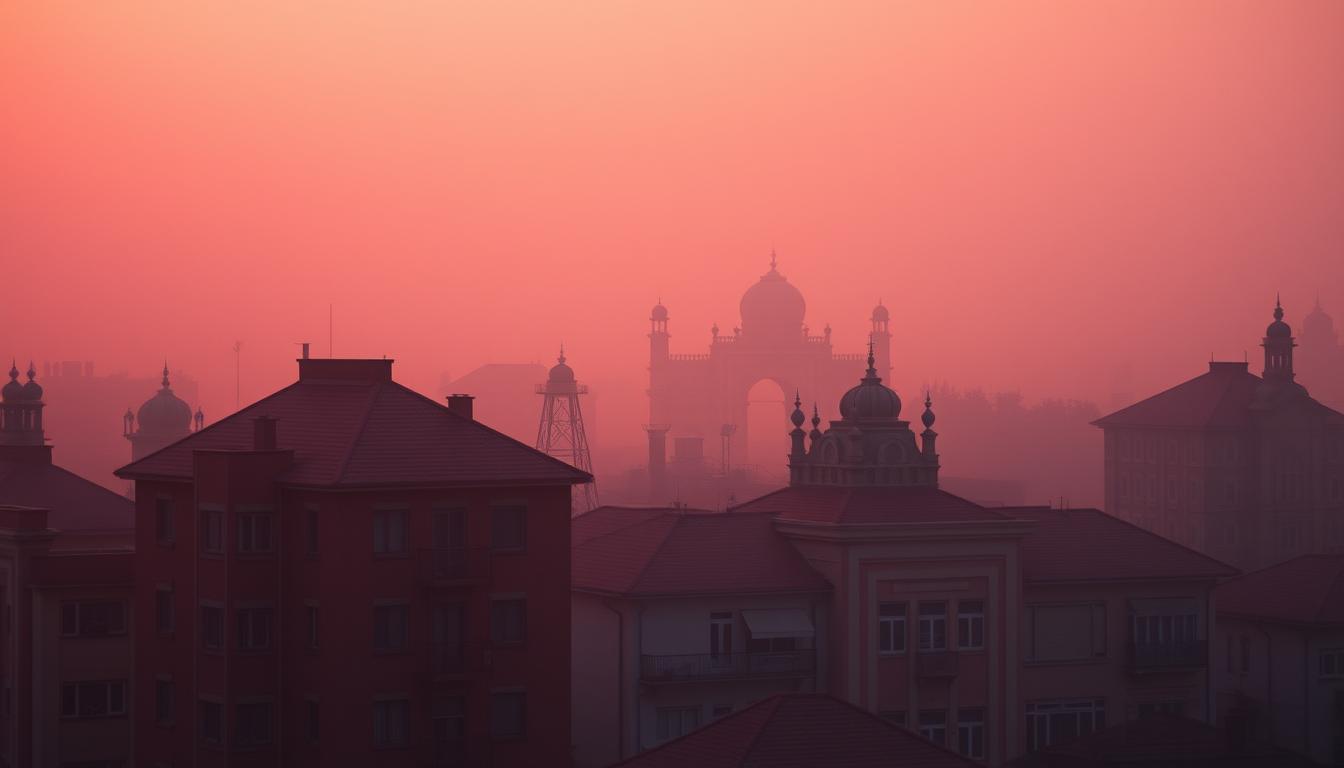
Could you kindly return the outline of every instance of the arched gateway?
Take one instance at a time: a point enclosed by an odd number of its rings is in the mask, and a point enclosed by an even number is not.
[[[865,364],[866,353],[835,353],[828,324],[821,335],[811,335],[805,321],[806,304],[801,292],[780,273],[772,253],[769,271],[745,292],[740,302],[741,325],[724,334],[716,324],[710,330],[710,341],[707,353],[679,354],[670,353],[669,312],[660,301],[652,310],[650,321],[650,469],[656,475],[666,453],[666,436],[701,438],[708,454],[716,455],[721,466],[723,441],[731,441],[732,464],[783,465],[789,452],[789,404],[779,409],[778,450],[766,456],[750,456],[748,445],[761,444],[748,434],[749,391],[765,379],[778,383],[790,402],[798,391],[808,402],[835,403],[850,386]],[[889,311],[879,303],[871,314],[871,339],[878,374],[889,379],[890,363]]]

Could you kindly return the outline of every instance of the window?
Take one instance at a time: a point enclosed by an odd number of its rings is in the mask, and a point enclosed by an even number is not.
[[[272,515],[267,512],[249,512],[238,515],[237,526],[238,552],[245,554],[255,554],[268,553],[272,551]]]
[[[267,606],[239,608],[237,612],[238,647],[239,651],[262,651],[269,648],[271,643],[272,609]]]
[[[402,554],[407,551],[406,530],[406,510],[375,510],[373,518],[373,550],[375,554]]]
[[[661,707],[656,710],[657,721],[656,726],[656,737],[658,741],[665,741],[683,736],[700,726],[700,707]]]
[[[155,501],[156,539],[161,544],[171,544],[175,539],[175,527],[173,513],[173,505],[171,499],[159,497]]]
[[[942,710],[921,710],[919,714],[918,730],[921,736],[930,741],[940,745],[945,744],[946,734],[946,712]]]
[[[408,746],[408,701],[403,699],[375,701],[373,707],[373,745],[377,748],[395,748]]]
[[[906,649],[906,605],[902,603],[880,603],[879,608],[878,628],[879,640],[878,647],[879,653],[888,654],[904,653]]]
[[[155,690],[155,722],[161,725],[167,725],[172,723],[174,719],[173,713],[174,697],[174,683],[169,679],[157,679]]]
[[[305,607],[307,634],[307,645],[310,650],[316,650],[319,645],[319,629],[318,606],[316,603],[308,603]]]
[[[173,598],[173,590],[169,587],[159,586],[155,594],[156,627],[159,634],[172,634],[175,628],[175,614]]]
[[[201,605],[201,625],[200,629],[203,648],[214,650],[222,650],[224,646],[223,642],[224,636],[224,627],[223,608],[218,605]]]
[[[492,507],[491,525],[492,524],[491,546],[493,550],[520,550],[525,547],[526,539],[525,517],[526,508],[520,505],[510,505]]]
[[[979,649],[984,647],[984,601],[975,601],[961,601],[958,605],[958,644],[960,649]]]
[[[491,694],[491,717],[490,726],[492,739],[521,739],[525,737],[526,729],[526,707],[525,692],[497,692]]]
[[[374,649],[378,652],[397,652],[405,650],[408,634],[408,607],[405,603],[374,606]]]
[[[1104,699],[1099,698],[1049,700],[1030,702],[1027,709],[1028,741],[1028,750],[1033,751],[1049,746],[1068,743],[1076,739],[1101,730],[1105,727]]]
[[[1080,603],[1076,604],[1027,605],[1027,660],[1032,662],[1085,660],[1106,655],[1105,604]]]
[[[465,733],[465,698],[460,695],[442,695],[435,698],[432,705],[431,716],[432,734],[436,764],[456,764],[462,762]]]
[[[733,647],[733,635],[734,617],[732,612],[711,612],[709,627],[709,643],[711,664],[724,665],[731,663]]]
[[[319,534],[318,524],[319,524],[318,509],[309,507],[306,511],[305,542],[305,550],[307,555],[314,555],[318,554]]]
[[[124,634],[126,630],[124,604],[118,601],[100,601],[96,602],[71,602],[62,604],[61,635],[68,637],[98,637]]]
[[[314,744],[318,743],[320,732],[320,712],[318,700],[311,698],[306,700],[306,736],[309,743]]]
[[[65,683],[62,685],[61,716],[68,719],[85,719],[126,715],[126,681],[89,681]]]
[[[236,718],[234,736],[235,742],[240,748],[267,744],[272,741],[272,704],[268,701],[239,703],[236,707]]]
[[[492,600],[491,611],[491,637],[493,643],[503,645],[524,643],[526,635],[526,601],[521,599]]]
[[[223,704],[217,701],[200,700],[199,705],[199,731],[201,740],[207,744],[219,745],[223,743],[224,724],[223,719]]]
[[[964,756],[975,759],[983,759],[985,743],[984,724],[984,710],[980,708],[968,708],[958,710],[958,751]]]
[[[1166,647],[1186,646],[1198,642],[1198,621],[1196,613],[1165,613],[1147,615],[1137,614],[1131,615],[1132,640],[1136,646],[1143,647],[1161,646]]]
[[[946,603],[940,602],[927,602],[919,604],[919,651],[935,651],[946,650]]]
[[[200,544],[202,552],[212,554],[224,554],[224,516],[222,510],[207,510],[201,512]]]
[[[1319,666],[1320,676],[1324,678],[1344,678],[1344,648],[1322,649],[1319,659]]]

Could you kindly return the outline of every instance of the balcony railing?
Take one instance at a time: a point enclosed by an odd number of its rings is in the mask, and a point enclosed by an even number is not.
[[[959,656],[955,651],[945,650],[924,650],[915,652],[915,666],[917,675],[922,678],[953,677],[959,673]]]
[[[1153,643],[1135,643],[1131,641],[1127,645],[1127,660],[1131,671],[1142,672],[1199,667],[1207,666],[1207,643],[1201,639],[1189,641],[1173,641]]]
[[[811,649],[789,651],[675,655],[643,655],[641,661],[641,677],[646,682],[667,682],[759,677],[807,677],[815,674],[815,651]]]

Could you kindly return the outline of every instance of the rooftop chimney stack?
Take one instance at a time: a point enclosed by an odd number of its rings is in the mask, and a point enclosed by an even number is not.
[[[302,359],[309,359],[310,355],[310,343],[306,342],[301,343],[302,351]]]
[[[470,395],[453,393],[447,397],[449,411],[467,419],[473,419],[473,405],[474,397]]]
[[[277,446],[277,419],[267,416],[254,417],[254,450],[274,450]]]

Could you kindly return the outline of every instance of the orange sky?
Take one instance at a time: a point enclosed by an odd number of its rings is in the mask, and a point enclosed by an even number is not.
[[[233,340],[243,340],[245,401],[292,381],[297,341],[310,340],[325,354],[327,303],[335,303],[337,354],[397,357],[397,378],[424,391],[485,361],[547,360],[563,338],[580,377],[601,388],[611,415],[642,412],[648,308],[660,294],[671,311],[674,352],[703,352],[711,322],[733,327],[740,293],[764,271],[773,245],[784,273],[806,293],[813,332],[829,320],[844,351],[860,351],[869,310],[879,295],[894,309],[896,385],[908,390],[929,379],[1107,401],[1115,369],[1130,365],[1139,395],[1199,372],[1211,352],[1238,360],[1267,324],[1275,289],[1282,289],[1290,321],[1299,320],[1315,296],[1344,318],[1344,2],[730,2],[695,2],[37,3],[0,5],[0,252],[6,289],[0,312],[0,356],[96,360],[101,370],[153,371],[163,357],[200,378],[207,412],[233,407]]]

